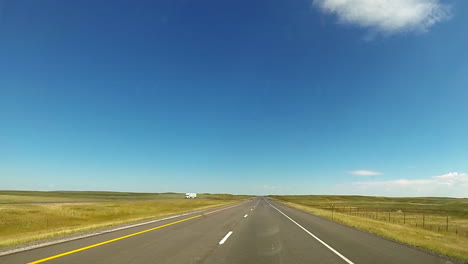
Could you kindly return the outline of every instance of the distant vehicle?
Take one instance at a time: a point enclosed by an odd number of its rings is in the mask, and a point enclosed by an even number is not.
[[[185,199],[193,199],[197,198],[197,193],[186,193],[185,195]]]

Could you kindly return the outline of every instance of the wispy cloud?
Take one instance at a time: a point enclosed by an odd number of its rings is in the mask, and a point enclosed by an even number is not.
[[[369,193],[369,191],[374,194],[398,196],[443,196],[464,197],[468,197],[468,174],[464,173],[452,172],[443,175],[435,176],[429,178],[417,179],[402,179],[383,181],[374,181],[354,182],[353,184],[357,191]]]
[[[443,4],[438,0],[313,0],[313,4],[324,12],[336,15],[340,23],[355,25],[380,33],[387,34],[392,34],[402,32],[425,32],[432,26],[437,23],[447,20],[451,17],[451,5]]]
[[[374,176],[383,174],[382,172],[367,170],[357,170],[353,171],[349,171],[350,174],[361,176]]]

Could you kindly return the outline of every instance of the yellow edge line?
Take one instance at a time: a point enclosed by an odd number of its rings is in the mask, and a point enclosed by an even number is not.
[[[107,244],[113,242],[134,236],[165,227],[193,219],[206,215],[221,211],[227,209],[234,207],[239,205],[235,205],[230,207],[224,208],[206,213],[187,218],[166,224],[145,230],[127,235],[116,238],[95,244],[70,251],[55,255],[46,258],[40,259],[32,262],[26,263],[29,264],[33,264],[45,262],[54,259],[86,250],[92,248]]]
[[[96,247],[123,239],[141,234],[158,229],[172,225],[186,221],[203,216],[201,215],[198,215],[191,217],[163,225],[149,229],[138,232],[123,236],[113,239],[102,242],[88,246],[80,248],[70,251],[59,254],[45,258],[31,262],[27,263],[28,264],[33,264],[45,262],[54,259],[68,255],[82,251],[92,248]]]

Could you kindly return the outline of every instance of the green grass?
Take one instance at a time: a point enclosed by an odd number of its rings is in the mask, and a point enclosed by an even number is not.
[[[51,191],[47,192],[43,191],[4,191],[0,190],[0,203],[25,203],[48,202],[85,202],[90,201],[94,202],[130,200],[151,200],[174,199],[184,199],[186,193],[175,193],[171,192],[165,193],[143,193],[121,192],[89,191]],[[197,199],[228,200],[234,200],[251,197],[246,195],[216,194],[203,193],[198,195]]]
[[[279,196],[282,200],[297,201],[304,202],[315,207],[320,206],[331,206],[333,203],[336,207],[345,206],[350,206],[368,208],[383,208],[416,211],[426,210],[436,213],[441,212],[448,212],[450,215],[468,218],[468,199],[428,197],[386,197],[364,196],[350,196],[328,195],[292,195],[290,196]]]
[[[184,198],[184,194],[180,193],[142,193],[120,192],[87,191],[53,191],[49,192],[33,191],[0,191],[0,203],[16,203],[39,202],[59,202],[82,201],[105,201],[128,200],[141,200],[180,199]]]
[[[419,198],[401,198],[358,196],[296,195],[298,196],[270,196],[271,198],[302,210],[327,218],[332,218],[332,213],[331,209],[333,205],[333,220],[361,229],[371,232],[402,242],[424,248],[468,262],[468,238],[465,233],[468,229],[468,199],[423,197]],[[447,216],[449,220],[449,231],[445,232]],[[424,228],[422,228],[422,216],[424,212]]]
[[[34,192],[0,191],[1,202],[20,203],[22,204],[0,204],[0,247],[15,245],[36,240],[100,228],[130,222],[173,215],[183,212],[198,210],[225,205],[249,198],[249,196],[239,196],[223,194],[204,194],[198,199],[184,199],[184,194],[167,193],[163,194],[151,193],[85,192]]]

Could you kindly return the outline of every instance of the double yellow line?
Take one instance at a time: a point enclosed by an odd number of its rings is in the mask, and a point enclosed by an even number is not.
[[[91,245],[66,252],[41,259],[27,263],[28,264],[33,264],[42,263],[47,261],[65,256],[96,247],[107,244],[127,238],[135,236],[152,231],[173,225],[204,216],[210,214],[231,208],[238,206],[239,205],[237,205],[229,207],[220,209],[203,214],[196,215],[191,217],[180,220],[159,226],[141,231],[127,235],[119,237],[109,240]]]

